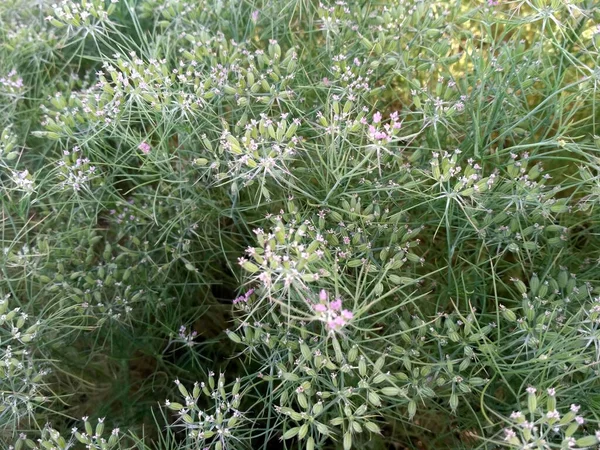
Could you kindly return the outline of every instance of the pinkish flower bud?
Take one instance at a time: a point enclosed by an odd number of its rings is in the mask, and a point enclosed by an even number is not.
[[[313,308],[316,312],[323,313],[327,311],[327,307],[323,304],[315,304]]]
[[[326,291],[323,289],[322,289],[319,294],[319,298],[321,302],[323,302],[327,301],[328,296]]]
[[[138,149],[140,150],[145,154],[149,154],[151,149],[150,145],[148,144],[149,143],[143,142],[139,144]]]
[[[341,315],[344,319],[349,320],[353,319],[353,314],[351,311],[344,309],[343,311],[342,309]]]

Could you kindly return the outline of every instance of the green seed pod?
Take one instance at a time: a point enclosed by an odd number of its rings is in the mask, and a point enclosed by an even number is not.
[[[358,347],[357,345],[353,345],[350,350],[348,354],[348,362],[353,363],[355,363],[354,362],[358,356]]]
[[[96,436],[101,437],[104,431],[104,425],[103,420],[101,421],[99,420],[96,426],[96,428],[95,432]]]
[[[245,261],[242,265],[242,267],[246,270],[251,273],[255,273],[259,271],[260,270],[258,266],[257,266],[253,263],[249,261]]]
[[[298,434],[298,439],[301,440],[305,438],[309,430],[309,426],[308,423],[304,423],[300,428]]]
[[[316,421],[314,422],[313,422],[316,427],[318,432],[323,435],[328,436],[329,434],[329,430],[327,426],[324,424]]]
[[[350,431],[348,431],[344,434],[343,441],[343,449],[346,450],[351,450],[352,446],[352,435]]]
[[[177,385],[179,391],[183,397],[187,397],[189,394],[187,390],[182,383],[178,382]]]
[[[84,444],[88,444],[88,439],[78,432],[76,432],[75,435],[76,439],[81,443]],[[30,448],[37,448],[34,446],[30,446]]]
[[[339,102],[335,101],[332,103],[332,107],[335,114],[338,115],[340,114],[340,107]]]
[[[366,362],[365,358],[362,356],[359,358],[359,362],[358,367],[360,376],[365,377],[367,373],[367,369]]]
[[[457,408],[459,403],[459,399],[457,394],[453,392],[450,396],[449,403],[450,409],[451,407],[452,412],[455,412]]]
[[[527,404],[528,402],[528,407],[530,414],[532,414],[536,411],[537,407],[537,398],[535,392],[531,393],[528,393]]]
[[[374,289],[374,293],[378,296],[380,296],[383,292],[384,288],[383,284],[379,282],[380,283],[377,283]]]
[[[349,100],[345,102],[343,109],[343,113],[346,114],[352,109],[353,103],[353,102]]]
[[[300,427],[294,427],[292,428],[291,428],[284,433],[282,437],[283,440],[287,440],[292,438],[296,436],[299,432],[300,431]]]
[[[262,89],[266,92],[269,92],[270,90],[270,86],[266,79],[264,78],[260,81]]]
[[[312,415],[316,417],[317,416],[323,411],[323,403],[324,402],[320,401],[316,403],[315,403],[312,408]]]
[[[91,423],[87,420],[84,421],[84,426],[87,434],[90,436],[94,435],[93,434],[93,431]]]
[[[553,395],[548,394],[547,403],[547,411],[552,411],[556,410],[556,397]]]
[[[501,314],[503,318],[509,322],[514,323],[517,319],[516,315],[514,311],[505,307],[503,307],[499,310],[501,310]]]
[[[380,392],[382,395],[389,396],[396,396],[400,395],[401,390],[398,388],[393,386],[389,386],[381,389]]]
[[[305,344],[303,342],[300,346],[301,351],[302,355],[307,362],[311,362],[312,360],[312,352],[311,352],[309,347]]]
[[[524,282],[518,279],[513,280],[513,281],[519,293],[524,294],[528,293],[527,292],[527,288]]]
[[[536,273],[534,273],[531,278],[530,281],[530,289],[533,296],[537,295],[538,291],[540,287],[540,281]]]
[[[561,199],[559,199],[556,203],[551,206],[550,207],[550,211],[558,214],[565,213],[569,211],[569,208],[565,200]]]
[[[387,380],[388,379],[388,375],[383,373],[378,373],[372,380],[372,384],[379,384]]]
[[[103,259],[106,261],[110,260],[112,253],[112,248],[111,244],[107,242],[105,245],[103,255]]]
[[[199,397],[201,390],[200,392],[200,387],[198,383],[196,382],[194,385],[192,393],[193,398],[196,399]]]
[[[333,344],[335,354],[336,362],[341,363],[344,361],[344,356],[341,349],[340,345],[338,341],[334,336],[332,340],[332,346]]]
[[[378,425],[373,422],[367,421],[364,423],[365,428],[372,433],[377,434],[381,434],[381,431]]]
[[[289,395],[287,390],[284,390],[281,395],[280,398],[280,404],[282,407],[287,404],[287,403],[289,399]]]
[[[40,274],[39,279],[42,283],[49,283],[53,280],[51,278],[45,275],[41,275]]]
[[[408,412],[409,420],[412,420],[416,414],[417,408],[416,402],[414,400],[410,400],[408,406]]]
[[[226,140],[230,145],[229,147],[233,154],[239,155],[243,154],[239,141],[233,135],[229,134],[228,136],[227,134]]]
[[[228,85],[225,85],[223,88],[224,92],[228,95],[233,95],[237,94],[237,89]]]
[[[560,270],[557,280],[558,286],[562,289],[566,288],[568,282],[568,278],[569,278],[567,270],[563,268],[563,269]]]
[[[572,423],[567,427],[567,428],[565,432],[565,437],[568,438],[574,435],[577,430],[579,426],[580,425],[576,422]]]

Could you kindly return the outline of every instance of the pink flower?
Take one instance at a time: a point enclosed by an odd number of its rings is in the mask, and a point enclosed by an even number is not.
[[[313,308],[316,312],[323,313],[327,311],[327,307],[323,304],[315,304]]]
[[[339,298],[331,302],[330,303],[330,308],[332,311],[336,311],[340,310],[342,306],[342,302]]]
[[[339,297],[329,302],[329,294],[324,290],[319,291],[319,302],[314,304],[310,300],[306,300],[316,315],[316,319],[322,321],[330,331],[337,331],[344,327],[354,316],[352,312],[346,309],[342,310],[342,301]]]
[[[382,116],[380,112],[376,112],[373,116],[373,123],[377,124],[378,123],[381,121]]]
[[[334,321],[335,325],[340,328],[344,326],[346,323],[346,321],[340,316],[339,316],[334,319]]]
[[[151,147],[148,143],[144,142],[143,142],[139,144],[138,149],[142,151],[146,155],[150,153]]]
[[[245,293],[245,294],[240,296],[233,300],[233,304],[243,303],[247,303],[250,297],[254,292],[254,289],[250,289],[250,290]]]
[[[376,129],[373,125],[369,126],[369,133],[373,139],[380,140],[387,139],[388,135],[383,131]]]
[[[345,309],[341,312],[341,318],[342,316],[345,320],[349,320],[353,319],[353,313]]]
[[[337,317],[330,319],[327,323],[328,328],[332,330],[336,330],[341,329],[345,324],[346,326],[346,322],[341,316],[337,316]]]

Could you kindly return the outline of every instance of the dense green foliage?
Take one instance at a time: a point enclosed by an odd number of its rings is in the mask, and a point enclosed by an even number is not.
[[[147,450],[340,449],[593,448],[600,442],[600,4],[596,0],[451,1],[217,0],[3,0],[0,4],[0,222],[0,444],[3,448]]]

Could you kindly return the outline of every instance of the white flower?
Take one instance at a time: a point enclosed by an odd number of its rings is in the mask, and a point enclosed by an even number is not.
[[[570,409],[572,412],[577,413],[580,409],[580,405],[572,404],[571,403]]]

